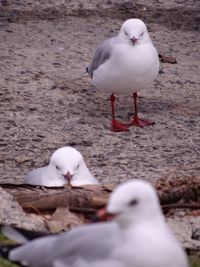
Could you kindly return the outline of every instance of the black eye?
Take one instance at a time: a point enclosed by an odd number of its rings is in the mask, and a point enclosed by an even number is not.
[[[125,35],[129,35],[128,34],[125,30],[124,34],[125,32]]]
[[[76,167],[76,169],[78,169],[80,165],[78,164]]]
[[[59,170],[59,168],[56,164],[56,169]]]
[[[144,32],[143,32],[139,35],[142,36],[144,35]]]
[[[138,204],[138,200],[136,199],[134,199],[129,202],[129,206],[134,206]]]

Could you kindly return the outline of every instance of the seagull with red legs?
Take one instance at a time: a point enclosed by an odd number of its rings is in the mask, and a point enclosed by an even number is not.
[[[111,130],[116,132],[121,131],[128,131],[129,126],[134,125],[142,128],[145,126],[152,125],[155,123],[138,117],[137,102],[138,93],[137,92],[149,86],[154,81],[158,74],[159,70],[159,59],[157,51],[153,45],[149,36],[146,25],[139,19],[128,19],[123,24],[117,36],[109,38],[102,42],[98,48],[97,48],[91,63],[87,70],[92,80],[92,84],[98,89],[110,94],[110,98],[112,111],[112,119]],[[134,102],[134,115],[129,123],[124,123],[117,120],[115,114],[115,101],[116,99],[115,94],[123,94],[128,95],[132,94]]]

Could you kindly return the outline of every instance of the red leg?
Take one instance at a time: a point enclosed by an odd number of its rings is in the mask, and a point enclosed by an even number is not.
[[[135,93],[133,93],[134,102],[134,106],[135,110],[134,116],[131,122],[131,126],[132,125],[143,128],[145,126],[153,125],[156,123],[151,121],[150,121],[142,119],[141,120],[138,116],[137,105],[137,92]]]
[[[110,95],[111,104],[112,112],[112,117],[111,130],[116,132],[125,131],[129,131],[128,127],[131,125],[127,123],[128,124],[120,122],[119,121],[115,119],[115,98],[116,100],[114,93]]]

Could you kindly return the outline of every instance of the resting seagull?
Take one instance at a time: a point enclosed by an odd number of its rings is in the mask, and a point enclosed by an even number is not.
[[[49,165],[44,167],[33,170],[26,175],[25,180],[27,184],[44,186],[51,187],[62,186],[67,183],[69,183],[73,186],[78,186],[92,184],[99,184],[95,177],[91,174],[84,161],[82,156],[79,151],[72,147],[63,147],[56,150],[51,157]]]
[[[97,223],[86,225],[61,234],[38,238],[34,240],[9,251],[5,247],[0,250],[8,256],[10,260],[22,262],[34,267],[90,267],[88,266],[100,267],[189,267],[186,254],[170,230],[163,215],[155,189],[148,182],[137,180],[130,180],[118,186],[111,195],[107,206],[105,212],[115,218],[113,222]]]
[[[145,23],[139,19],[129,19],[124,22],[118,35],[112,38],[106,39],[97,49],[94,55],[92,62],[87,70],[92,80],[92,84],[98,89],[111,94],[110,96],[112,111],[112,120],[111,129],[114,131],[128,131],[129,126],[133,125],[141,127],[154,124],[153,122],[139,118],[137,108],[137,91],[144,89],[152,83],[156,77],[159,71],[159,60],[157,51],[153,45],[150,38]],[[134,116],[130,123],[122,123],[115,119],[115,94],[133,94],[134,104],[135,109]]]

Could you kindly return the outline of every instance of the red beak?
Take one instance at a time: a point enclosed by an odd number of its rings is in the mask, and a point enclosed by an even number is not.
[[[136,43],[138,39],[134,36],[133,37],[131,40],[133,44],[134,46],[135,44]]]
[[[106,208],[104,208],[100,209],[97,213],[97,216],[103,221],[107,221],[111,220],[116,216],[112,214],[111,214],[106,211]]]
[[[62,176],[68,181],[68,184],[71,184],[71,180],[73,176],[69,171],[67,173]]]

